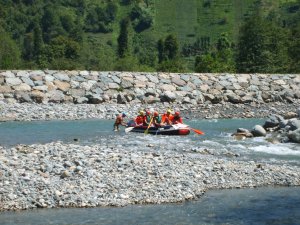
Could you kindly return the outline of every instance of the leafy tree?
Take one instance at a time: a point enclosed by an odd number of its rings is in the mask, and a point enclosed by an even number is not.
[[[133,56],[128,55],[118,59],[115,64],[114,69],[114,70],[119,71],[138,71],[139,69],[139,63],[137,58]]]
[[[109,2],[105,8],[103,8],[97,5],[89,9],[85,20],[85,26],[87,31],[94,32],[101,32],[105,33],[112,32],[112,30],[111,23],[115,20],[117,13],[118,8],[116,4],[112,2]]]
[[[22,57],[23,55],[24,60],[29,61],[34,59],[34,42],[33,33],[29,32],[31,33],[28,33],[24,35],[23,48]]]
[[[256,14],[247,20],[241,28],[240,33],[241,34],[238,41],[237,66],[238,72],[242,72],[251,73],[253,72],[270,73],[284,72],[288,63],[287,46],[287,38],[288,32],[274,23],[266,20],[258,14]]]
[[[177,38],[173,35],[171,34],[167,36],[164,43],[164,51],[168,59],[173,60],[171,59],[176,59],[179,55],[179,46]]]
[[[130,17],[132,21],[134,28],[136,32],[141,32],[151,27],[153,23],[153,18],[149,9],[146,8],[141,6],[138,4],[136,4],[132,9],[131,14],[130,12]]]
[[[62,15],[60,18],[60,21],[62,25],[62,26],[66,32],[70,32],[75,25],[74,22],[73,17],[69,14],[64,14],[66,15]]]
[[[4,70],[5,69],[14,69],[18,68],[20,61],[20,52],[16,44],[11,38],[8,33],[6,33],[0,26],[0,69]]]
[[[83,23],[80,18],[81,17],[77,17],[74,25],[70,31],[69,34],[69,38],[70,38],[75,41],[79,43],[82,43],[83,41],[84,31],[83,29],[84,25],[83,27]]]
[[[113,22],[115,19],[118,11],[118,7],[116,3],[112,2],[109,2],[106,7],[105,12],[105,22],[108,23]]]
[[[208,53],[201,55],[197,56],[195,60],[195,71],[198,72],[235,72],[235,64],[233,50],[231,46],[231,44],[228,38],[228,34],[226,33],[222,33],[220,37],[218,39],[215,45],[215,48],[211,49]]]
[[[50,5],[47,5],[45,9],[41,21],[41,26],[43,33],[43,38],[46,43],[49,43],[53,37],[54,38],[57,37],[57,36],[65,34],[63,27],[62,27],[60,19],[58,14],[54,6]]]
[[[148,35],[150,34],[145,35],[138,33],[134,35],[133,40],[133,52],[134,56],[138,58],[140,64],[146,66],[145,68],[148,70],[152,67],[152,68],[156,68],[158,59],[157,58],[157,46],[156,41],[157,43],[155,36]]]
[[[182,48],[182,52],[183,56],[187,57],[191,56],[195,56],[199,55],[206,54],[211,46],[210,43],[210,38],[206,36],[202,36],[201,38],[197,38],[197,39],[194,43],[190,44],[184,44],[184,46]]]
[[[168,72],[172,72],[177,73],[186,71],[187,69],[185,64],[181,59],[177,58],[178,59],[169,60],[165,60],[161,63],[158,66],[158,71]]]
[[[171,60],[176,59],[179,55],[179,46],[177,38],[174,35],[170,34],[165,39],[165,40],[160,39],[158,42],[157,46],[158,50],[158,54],[159,62],[161,62],[165,60]]]
[[[175,35],[169,34],[165,39],[165,40],[160,39],[157,44],[158,52],[159,65],[158,68],[160,71],[170,71],[174,72],[183,71],[184,66],[182,60],[179,60],[179,46],[178,41]]]
[[[216,67],[216,62],[214,58],[210,53],[207,54],[199,56],[196,57],[195,62],[195,72],[204,73],[210,73],[214,72],[214,71]]]
[[[300,0],[298,0],[296,7],[297,6],[298,6],[298,10],[292,18],[290,23],[289,21],[289,23],[291,27],[291,30],[289,42],[288,54],[290,58],[290,65],[289,72],[294,73],[300,73],[300,26]],[[295,11],[295,6],[291,5],[293,6],[288,7],[292,9],[289,10]]]

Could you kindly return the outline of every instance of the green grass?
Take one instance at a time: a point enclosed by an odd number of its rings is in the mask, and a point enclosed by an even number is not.
[[[163,1],[159,0],[155,0],[155,7],[156,11],[155,16],[156,16],[154,29],[157,34],[161,37],[166,36],[166,34],[171,33],[176,34],[180,42],[190,42],[190,40],[195,40],[196,30],[198,25],[197,18],[197,0],[189,0],[188,5],[186,1],[174,0],[165,0]]]
[[[233,41],[237,40],[239,28],[245,17],[249,16],[253,10],[253,4],[255,0],[211,0],[211,4],[208,8],[204,6],[204,0],[190,0],[186,1],[180,0],[155,0],[155,22],[154,29],[150,32],[154,32],[158,37],[158,39],[165,36],[170,33],[176,34],[182,44],[194,41],[199,37],[204,36],[210,37],[212,43],[216,41],[222,32],[227,32]],[[263,10],[267,13],[273,10],[275,10],[284,5],[297,2],[297,0],[263,0]]]
[[[236,41],[238,36],[239,28],[245,17],[252,13],[254,0],[210,0],[211,4],[207,7],[204,6],[204,2],[209,0],[154,0],[154,7],[155,11],[154,16],[154,23],[153,27],[143,32],[146,35],[155,36],[157,40],[161,38],[165,38],[168,34],[175,34],[178,38],[181,46],[185,43],[191,43],[203,36],[210,37],[211,43],[215,43],[218,38],[223,32],[227,32],[232,41]],[[115,44],[118,36],[119,28],[119,21],[123,18],[127,16],[131,9],[131,6],[120,6],[118,12],[117,20],[114,22],[113,27],[114,32],[111,34],[103,34],[99,35],[103,42],[110,40]],[[263,9],[266,13],[272,10],[277,9],[282,6],[297,2],[297,0],[263,0]],[[98,0],[98,4],[104,4],[104,2]],[[286,14],[283,16],[287,17],[290,16]],[[286,11],[281,10],[281,14]]]

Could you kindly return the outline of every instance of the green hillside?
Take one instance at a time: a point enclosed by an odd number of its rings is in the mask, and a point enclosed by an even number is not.
[[[111,70],[118,69],[147,70],[151,71],[160,70],[173,70],[170,65],[181,65],[177,70],[194,71],[195,58],[209,53],[214,60],[217,56],[216,47],[222,38],[231,46],[238,46],[240,30],[246,19],[257,13],[267,20],[286,30],[285,32],[294,36],[286,38],[290,40],[299,35],[292,30],[299,25],[300,0],[294,0],[158,0],[59,0],[55,1],[39,0],[0,0],[0,38],[3,43],[0,47],[0,69],[13,68],[38,68]],[[164,44],[169,34],[174,36],[175,59],[164,56],[160,59],[159,54],[166,54],[158,49],[157,45],[159,40]],[[120,22],[127,18],[129,22],[124,29],[125,56],[120,57]],[[232,47],[232,57],[237,54],[238,49]],[[168,62],[176,59],[176,63]]]

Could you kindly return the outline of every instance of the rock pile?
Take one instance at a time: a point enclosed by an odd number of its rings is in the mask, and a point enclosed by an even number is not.
[[[28,102],[45,103],[49,102],[58,103],[74,103],[78,104],[87,103],[91,104],[112,103],[124,104],[127,103],[141,103],[176,102],[194,105],[201,104],[205,102],[214,104],[222,102],[241,103],[262,102],[287,102],[291,103],[300,98],[300,76],[287,74],[283,75],[259,74],[197,74],[153,73],[125,72],[70,71],[57,71],[47,70],[45,71],[0,71],[0,100],[3,99],[7,102],[13,103],[18,102]]]
[[[275,114],[271,114],[265,122],[263,126],[259,125],[255,125],[251,131],[243,128],[238,128],[236,133],[232,134],[238,138],[245,137],[255,137],[266,136],[268,131],[272,136],[272,141],[287,142],[293,142],[300,143],[300,107],[297,111],[297,113],[291,112],[286,113],[285,117]]]

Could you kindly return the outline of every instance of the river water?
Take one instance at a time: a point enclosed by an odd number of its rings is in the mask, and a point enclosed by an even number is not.
[[[117,132],[112,131],[112,120],[48,121],[20,122],[10,122],[0,123],[0,144],[7,147],[19,144],[28,144],[45,143],[56,141],[86,145],[97,143],[109,147],[119,147],[123,149],[134,149],[140,151],[147,151],[151,150],[185,152],[187,154],[195,154],[195,152],[206,150],[218,157],[234,157],[238,155],[235,160],[250,160],[270,163],[289,164],[300,166],[300,148],[298,144],[273,144],[267,140],[273,137],[237,140],[230,136],[240,127],[250,129],[257,124],[263,124],[264,119],[220,119],[216,120],[186,120],[185,122],[194,128],[204,131],[204,136],[192,132],[189,136],[158,136],[133,133]],[[123,208],[68,209],[38,210],[14,213],[10,212],[0,214],[0,224],[300,224],[300,187],[273,188],[269,187],[256,189],[209,191],[199,200],[180,204],[152,205],[140,206],[127,206]]]

